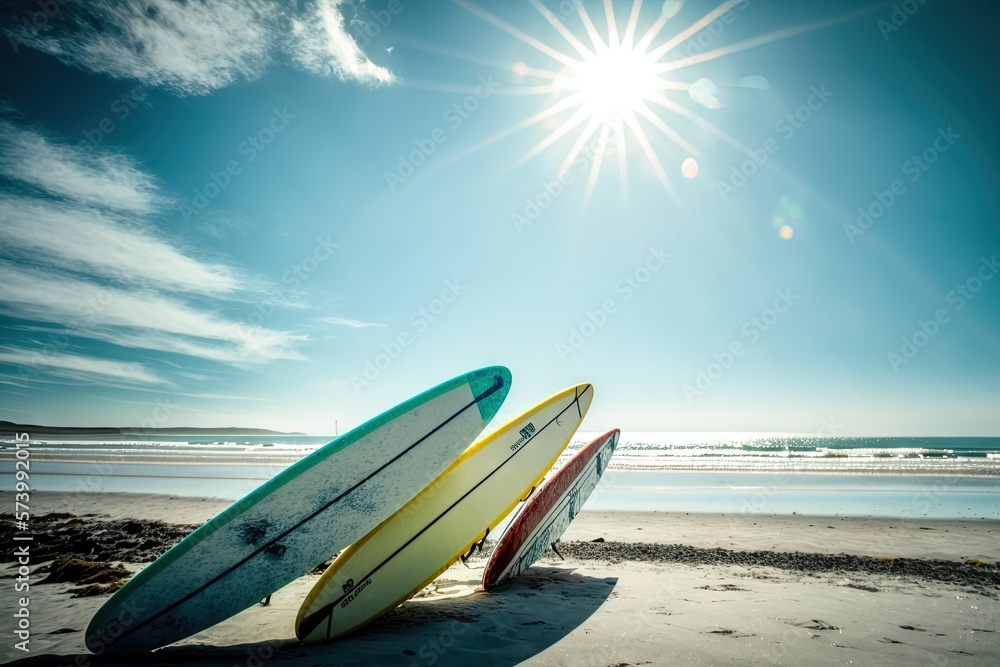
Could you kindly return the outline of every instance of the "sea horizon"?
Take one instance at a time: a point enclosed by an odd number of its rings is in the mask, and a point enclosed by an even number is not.
[[[864,516],[1000,519],[1000,437],[922,437],[792,436],[784,433],[728,432],[624,431],[603,479],[583,509],[602,511],[648,511],[724,513],[750,515],[759,513]],[[151,438],[47,439],[29,440],[33,489],[40,493],[147,493],[237,500],[333,439],[326,436],[253,436],[220,439],[208,434],[191,437],[176,435]],[[14,439],[0,440],[0,491],[13,491]],[[576,434],[553,470],[598,433],[582,431]]]

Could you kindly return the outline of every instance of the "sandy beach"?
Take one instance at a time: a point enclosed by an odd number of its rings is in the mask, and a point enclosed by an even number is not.
[[[293,622],[298,606],[318,575],[306,575],[275,593],[268,607],[257,606],[181,642],[148,655],[112,660],[96,658],[84,648],[83,630],[106,596],[72,598],[69,583],[37,583],[47,575],[37,571],[57,553],[91,535],[84,549],[135,570],[181,534],[215,515],[230,503],[214,499],[134,494],[38,494],[32,499],[36,530],[50,531],[35,543],[39,559],[32,562],[30,654],[15,650],[13,568],[7,564],[2,575],[8,578],[0,612],[6,620],[0,660],[22,664],[349,665],[353,664],[444,665],[606,665],[883,664],[994,665],[1000,660],[1000,522],[677,513],[583,512],[564,535],[560,558],[551,552],[521,578],[488,594],[478,587],[485,558],[454,566],[419,596],[354,635],[328,645],[301,646],[294,639]]]

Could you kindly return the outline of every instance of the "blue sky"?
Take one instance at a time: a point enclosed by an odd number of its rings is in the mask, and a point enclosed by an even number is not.
[[[322,434],[344,430],[445,379],[480,366],[506,364],[515,379],[503,416],[513,415],[573,382],[594,382],[596,397],[584,430],[775,431],[836,434],[1000,435],[1000,315],[998,171],[996,3],[742,2],[615,2],[613,29],[600,2],[301,2],[295,10],[263,1],[177,4],[163,1],[67,5],[48,15],[29,2],[5,12],[0,50],[0,420],[60,425],[250,426]]]

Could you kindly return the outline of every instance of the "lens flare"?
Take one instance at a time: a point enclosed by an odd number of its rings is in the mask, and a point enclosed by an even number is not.
[[[701,78],[691,85],[689,92],[690,98],[694,101],[709,109],[720,109],[720,104],[717,97],[718,91],[716,84],[711,79],[705,78]]]
[[[665,21],[674,17],[680,11],[684,4],[683,0],[664,0],[661,11],[661,15]]]
[[[752,75],[741,78],[737,85],[740,87],[765,91],[770,90],[770,83],[764,76],[758,75]]]
[[[690,180],[696,178],[699,172],[699,164],[694,158],[690,157],[684,160],[681,166],[681,172],[684,177]]]

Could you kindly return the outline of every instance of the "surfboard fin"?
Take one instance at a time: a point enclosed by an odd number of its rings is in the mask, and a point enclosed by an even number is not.
[[[484,544],[489,534],[490,530],[488,527],[484,533],[483,538],[479,541],[472,544],[468,553],[461,556],[461,562],[467,566],[467,560],[477,551],[481,552]]]
[[[565,559],[559,551],[556,545],[558,543],[554,542],[550,545],[554,553],[555,551],[556,555],[558,555],[560,559],[565,560]]]

